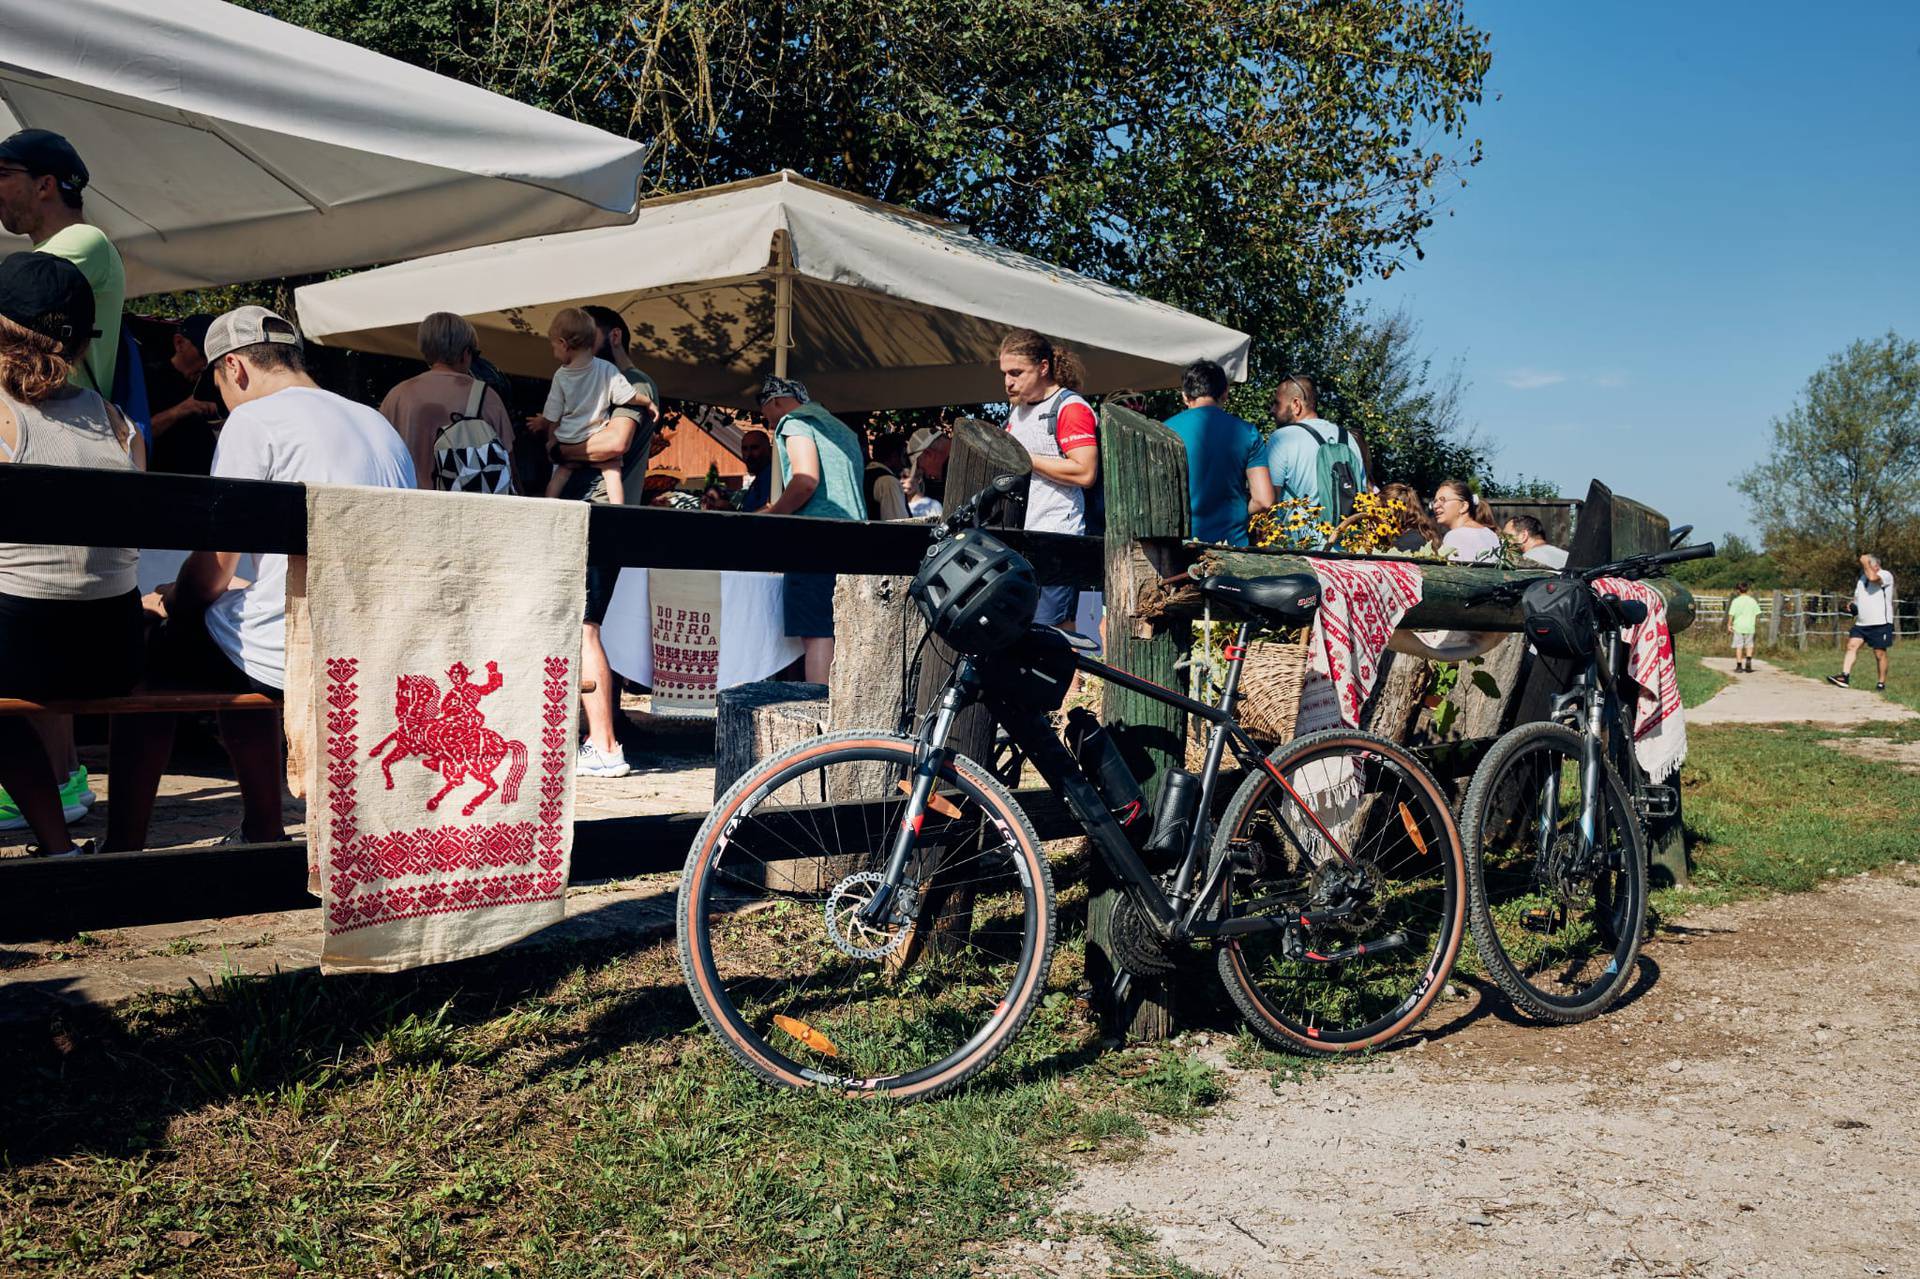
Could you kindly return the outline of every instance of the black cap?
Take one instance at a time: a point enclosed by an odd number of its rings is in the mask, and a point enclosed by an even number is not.
[[[205,315],[195,315],[182,320],[178,332],[192,343],[194,347],[204,355],[206,347],[207,333],[216,317]]]
[[[52,176],[63,187],[75,192],[85,189],[90,180],[89,171],[72,144],[63,136],[44,129],[29,128],[18,131],[0,143],[0,160],[10,160],[27,169],[33,176]]]
[[[95,302],[92,288],[79,268],[65,258],[38,252],[18,252],[0,260],[0,315],[27,329],[59,342],[69,357],[87,340],[101,336],[95,328]]]

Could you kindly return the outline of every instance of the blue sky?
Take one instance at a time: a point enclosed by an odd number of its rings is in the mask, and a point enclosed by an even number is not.
[[[1852,340],[1894,331],[1920,339],[1920,3],[1587,4],[1468,0],[1468,15],[1494,39],[1488,98],[1468,121],[1486,153],[1424,239],[1425,259],[1357,293],[1374,307],[1407,309],[1438,366],[1463,361],[1466,416],[1497,449],[1497,472],[1538,474],[1578,497],[1594,476],[1710,536],[1753,531],[1746,501],[1728,483],[1765,454],[1770,418],[1788,408],[1812,371]]]

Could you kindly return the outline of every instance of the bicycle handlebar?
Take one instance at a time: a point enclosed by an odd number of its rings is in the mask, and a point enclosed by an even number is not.
[[[1604,577],[1618,577],[1635,580],[1655,574],[1666,565],[1696,559],[1713,557],[1717,550],[1711,542],[1638,555],[1593,568],[1571,568],[1560,570],[1557,576],[1589,583]],[[1468,596],[1468,604],[1478,604],[1517,600],[1532,581],[1545,579],[1529,579],[1522,581],[1504,582]]]
[[[939,541],[967,527],[973,527],[1021,484],[1024,477],[1013,475],[1000,475],[974,494],[934,526],[934,540]]]

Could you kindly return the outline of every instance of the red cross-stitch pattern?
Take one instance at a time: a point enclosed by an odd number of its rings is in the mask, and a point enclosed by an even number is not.
[[[329,881],[334,897],[328,909],[327,928],[333,935],[407,918],[558,899],[563,894],[564,798],[570,752],[566,749],[570,659],[550,656],[543,661],[540,801],[536,822],[508,822],[363,835],[357,826],[358,719],[358,663],[353,659],[329,659],[326,702],[329,832],[333,841]],[[539,868],[515,874],[458,876],[454,873],[529,865]],[[425,885],[391,885],[392,879],[431,874],[443,877]],[[499,684],[465,686],[473,701]],[[450,692],[441,714],[457,695]]]

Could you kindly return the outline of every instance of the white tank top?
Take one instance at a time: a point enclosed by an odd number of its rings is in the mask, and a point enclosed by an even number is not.
[[[18,442],[5,464],[45,465],[131,471],[138,470],[130,454],[131,434],[123,445],[108,414],[106,402],[92,390],[70,387],[30,406],[0,393],[0,402],[10,409],[17,426]],[[0,543],[0,594],[47,600],[96,600],[121,595],[137,588],[137,549]],[[87,518],[84,507],[72,513],[76,521]],[[0,441],[0,458],[9,452]]]
[[[1047,479],[1035,473],[1030,483],[1024,527],[1029,530],[1077,534],[1085,533],[1085,490]],[[1092,411],[1090,404],[1075,392],[1063,388],[1037,404],[1012,406],[1006,429],[1035,457],[1057,458],[1064,456],[1058,445],[1055,428],[1058,416],[1069,404],[1078,403]]]

